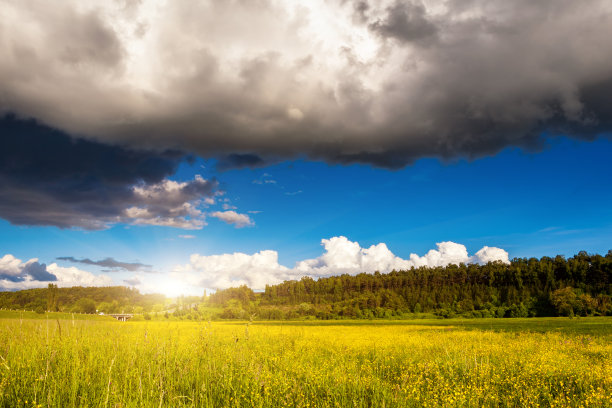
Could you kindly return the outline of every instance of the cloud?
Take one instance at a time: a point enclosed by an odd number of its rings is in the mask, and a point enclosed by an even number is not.
[[[233,169],[242,168],[246,167],[253,168],[265,166],[267,163],[262,158],[257,155],[253,154],[241,154],[233,153],[219,159],[216,168],[222,171],[225,171]]]
[[[36,261],[29,260],[31,261],[26,262],[23,268],[22,272],[25,277],[33,280],[46,282],[58,280],[56,276],[49,272],[45,264],[41,264]]]
[[[471,262],[482,264],[485,264],[491,261],[499,260],[505,263],[509,263],[508,254],[507,252],[499,248],[485,246],[480,250],[471,258]]]
[[[205,180],[198,175],[192,181],[178,182],[166,178],[175,172],[180,162],[186,159],[186,155],[175,151],[133,150],[119,146],[72,138],[66,134],[33,121],[20,120],[12,115],[0,119],[0,217],[18,225],[49,225],[65,228],[77,227],[90,230],[103,229],[115,223],[160,225],[189,229],[197,229],[205,225],[204,215],[198,208],[205,200],[219,194],[216,180]]]
[[[304,157],[334,163],[365,163],[388,168],[399,168],[422,157],[475,158],[493,154],[511,145],[531,149],[542,146],[542,133],[589,139],[612,131],[612,109],[608,97],[612,91],[612,52],[608,45],[612,32],[612,4],[605,0],[592,0],[586,8],[581,2],[565,0],[530,1],[480,0],[461,2],[395,0],[280,2],[270,0],[229,2],[222,0],[160,3],[156,1],[122,2],[68,0],[58,4],[37,0],[4,3],[0,23],[0,112],[13,112],[67,132],[109,144],[163,151],[170,148],[219,159],[218,168],[259,167],[278,160]],[[52,222],[72,225],[63,214]]]
[[[288,276],[288,268],[278,264],[278,255],[276,251],[265,250],[251,255],[239,253],[205,256],[195,254],[191,256],[189,264],[175,267],[172,273],[173,278],[189,285],[204,288],[226,288],[232,286],[246,285],[252,288],[262,289],[267,284],[280,283],[283,276]]]
[[[87,258],[79,259],[72,257],[57,257],[56,259],[75,263],[79,263],[87,265],[91,265],[109,268],[113,271],[137,271],[152,272],[151,267],[153,266],[140,263],[131,263],[118,261],[110,257],[97,261],[93,261]]]
[[[363,249],[357,242],[352,242],[345,237],[340,236],[321,240],[325,252],[319,257],[298,262],[291,268],[278,264],[278,252],[271,250],[261,251],[252,255],[240,253],[207,256],[196,254],[191,255],[189,264],[176,266],[172,272],[173,279],[198,287],[212,289],[241,285],[245,284],[254,289],[264,289],[266,284],[276,284],[288,279],[298,279],[304,276],[308,276],[316,278],[344,274],[372,273],[376,271],[387,273],[393,270],[404,270],[412,268],[445,266],[449,264],[470,263],[483,264],[492,261],[499,261],[509,263],[507,251],[499,248],[486,246],[470,257],[465,246],[454,242],[443,242],[436,244],[438,249],[432,249],[422,256],[411,253],[409,259],[403,259],[393,254],[383,242]]]
[[[108,276],[103,274],[97,275],[87,271],[81,270],[75,267],[59,267],[56,263],[52,263],[46,268],[58,278],[57,284],[61,287],[82,286],[109,286],[113,285],[112,279]]]
[[[236,228],[240,228],[254,225],[254,223],[247,214],[240,214],[234,211],[230,210],[231,211],[217,211],[209,214],[211,216],[217,218],[229,224],[234,224]]]
[[[138,286],[142,284],[143,283],[139,277],[137,276],[135,276],[135,277],[123,280],[124,283],[130,286]]]
[[[8,254],[0,258],[0,279],[5,279],[13,281],[18,281],[24,279],[23,272],[24,265],[22,264],[21,260],[17,259],[11,255]]]
[[[38,259],[34,258],[24,262],[10,254],[6,254],[0,260],[0,290],[18,290],[41,287],[46,287],[50,281],[61,287],[80,286],[108,286],[113,284],[112,279],[105,275],[95,275],[91,273],[74,267],[68,268],[59,267],[55,262],[47,266],[38,262]]]
[[[197,237],[193,235],[178,235],[179,238],[184,239],[194,239]]]
[[[345,237],[341,236],[321,240],[326,252],[320,257],[299,262],[294,269],[298,274],[312,276],[327,276],[347,273],[352,274],[363,272],[388,272],[392,270],[408,269],[412,268],[445,266],[449,264],[472,263],[485,263],[498,260],[509,264],[507,252],[503,249],[485,246],[470,258],[464,245],[449,241],[436,244],[437,249],[432,249],[422,256],[415,254],[410,254],[409,259],[403,259],[394,255],[383,242],[363,249],[357,242],[352,242]]]
[[[178,182],[165,179],[161,183],[146,185],[137,185],[132,188],[136,199],[133,206],[126,209],[123,215],[128,218],[131,224],[167,226],[186,229],[200,229],[205,226],[204,215],[198,208],[201,204],[201,198],[214,194],[213,190],[217,187],[217,182],[205,180],[197,174],[192,182]]]
[[[252,183],[261,185],[264,184],[277,184],[277,181],[272,178],[272,175],[268,174],[269,173],[265,173],[257,179],[253,180]]]
[[[393,38],[403,42],[417,42],[432,38],[437,34],[438,28],[435,23],[429,20],[427,15],[427,11],[423,4],[419,2],[408,2],[396,1],[393,5],[388,7],[384,19],[378,19],[368,25],[371,30],[386,38]],[[362,16],[365,16],[365,12]]]
[[[4,280],[12,282],[20,282],[29,280],[46,281],[56,281],[57,277],[48,272],[46,265],[38,263],[38,259],[34,258],[24,263],[10,254],[5,254],[0,260],[0,281]]]

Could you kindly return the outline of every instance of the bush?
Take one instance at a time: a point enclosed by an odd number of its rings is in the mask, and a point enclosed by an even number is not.
[[[494,317],[494,313],[490,312],[492,311],[488,309],[485,309],[481,310],[481,317],[486,318],[490,318]]]
[[[551,302],[554,307],[557,314],[561,316],[574,316],[574,309],[577,309],[578,307],[577,297],[575,291],[570,287],[566,287],[561,289],[555,290],[551,295]]]
[[[78,313],[93,314],[97,313],[96,312],[96,307],[95,303],[92,299],[86,298],[80,298],[75,304],[73,308],[74,311]]]

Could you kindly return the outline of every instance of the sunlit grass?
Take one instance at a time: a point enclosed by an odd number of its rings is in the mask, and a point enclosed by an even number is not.
[[[52,320],[58,319],[79,320],[88,320],[105,321],[103,320],[113,321],[114,319],[109,316],[104,316],[88,314],[61,312],[48,312],[40,314],[33,311],[0,310],[0,319],[29,319]]]
[[[280,406],[311,407],[331,406],[346,407],[435,406],[440,407],[523,406],[612,407],[612,344],[608,328],[612,320],[603,318],[607,328],[596,333],[580,334],[568,329],[593,322],[566,319],[566,329],[546,332],[481,330],[459,327],[475,321],[410,322],[387,324],[367,324],[299,323],[283,324],[219,322],[119,322],[99,320],[52,320],[4,319],[0,321],[0,407],[28,406],[189,407],[276,407]]]

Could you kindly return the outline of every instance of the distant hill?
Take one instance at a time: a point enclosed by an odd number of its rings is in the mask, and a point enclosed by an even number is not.
[[[25,290],[13,292],[0,292],[0,308],[9,309],[19,309],[43,311],[51,310],[58,311],[92,312],[92,304],[94,313],[96,309],[107,313],[122,312],[131,312],[138,308],[145,312],[153,310],[157,304],[160,311],[166,303],[166,296],[158,294],[141,294],[138,290],[120,286],[110,287],[83,287],[57,288],[53,284],[46,288]]]
[[[498,262],[481,265],[473,264],[449,265],[445,267],[425,267],[382,273],[334,276],[316,280],[306,277],[298,281],[287,281],[280,284],[267,286],[264,293],[256,293],[245,286],[218,291],[207,300],[209,306],[223,307],[222,318],[247,318],[254,315],[261,319],[312,318],[326,319],[347,318],[392,318],[412,316],[427,313],[443,317],[463,316],[468,317],[515,317],[571,315],[612,315],[612,250],[605,256],[588,254],[583,251],[568,260],[562,256],[535,258],[514,258],[509,265]]]

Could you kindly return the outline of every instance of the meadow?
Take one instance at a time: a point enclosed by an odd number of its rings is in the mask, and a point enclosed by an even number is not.
[[[0,407],[406,407],[612,407],[612,318],[569,318],[420,320],[406,321],[258,322],[138,321],[123,323],[107,319],[73,319],[67,315],[31,319],[17,312],[4,312],[0,317]]]

